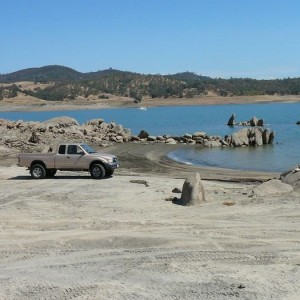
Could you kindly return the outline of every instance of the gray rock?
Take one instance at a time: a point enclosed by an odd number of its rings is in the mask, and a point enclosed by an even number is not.
[[[180,204],[186,206],[194,205],[198,205],[206,201],[205,196],[204,189],[199,172],[186,179],[183,185],[181,198],[180,199]]]
[[[255,145],[258,146],[262,146],[263,144],[262,132],[258,129],[260,128],[255,127],[254,129],[255,141]]]
[[[147,139],[149,136],[148,132],[147,132],[143,130],[142,129],[138,136],[140,139]]]
[[[270,136],[270,131],[269,129],[265,129],[262,134],[263,144],[269,144]]]
[[[233,145],[235,147],[239,147],[244,145],[247,146],[249,145],[249,141],[248,136],[249,132],[247,128],[244,128],[240,130],[232,135],[232,139],[230,144],[230,141],[229,144]]]
[[[188,139],[192,139],[193,136],[190,134],[187,133],[183,136]]]
[[[258,126],[258,120],[255,116],[249,121],[251,127],[252,126],[253,127]]]
[[[87,125],[98,126],[104,122],[104,120],[102,119],[93,119],[88,121],[84,124]]]
[[[270,133],[269,140],[269,144],[273,143],[274,137],[275,139],[275,131],[271,131]]]
[[[130,137],[130,141],[140,141],[140,138],[137,136],[133,135]]]
[[[147,141],[156,141],[156,136],[148,136]]]
[[[235,124],[235,114],[232,114],[230,118],[227,123],[228,126],[234,126]]]
[[[195,132],[193,135],[193,139],[198,138],[203,138],[207,136],[208,135],[204,132]]]
[[[172,191],[172,193],[182,193],[182,190],[179,188],[174,188]]]
[[[268,181],[261,184],[256,187],[252,190],[252,196],[257,197],[261,197],[270,195],[274,195],[287,194],[293,191],[293,187],[288,184],[284,183],[283,182],[279,180],[274,179],[269,181]]]
[[[169,138],[164,142],[167,144],[177,144],[177,143],[173,138]]]
[[[280,180],[284,183],[291,185],[295,190],[299,190],[300,192],[300,163],[299,165],[285,172],[280,175]]]
[[[67,127],[74,126],[74,125],[79,126],[79,123],[74,118],[68,117],[55,117],[57,118],[53,118],[46,121],[44,123],[47,127],[51,126],[54,127],[54,126],[59,128],[63,127]]]
[[[118,125],[116,124],[111,130],[112,132],[119,133],[123,132],[123,126],[122,125]]]
[[[225,140],[221,139],[220,142],[222,146],[228,147],[229,145]]]
[[[264,125],[264,120],[263,119],[259,119],[257,122],[257,126],[263,127]]]
[[[214,148],[220,147],[223,145],[218,141],[210,140],[206,140],[208,141],[205,141],[204,145],[205,147],[209,147]]]
[[[40,139],[38,135],[34,132],[32,132],[32,134],[29,140],[30,143],[39,143],[40,141]]]

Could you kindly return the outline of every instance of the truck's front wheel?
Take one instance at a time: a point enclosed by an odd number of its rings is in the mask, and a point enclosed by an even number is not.
[[[92,178],[96,179],[100,179],[104,178],[106,174],[105,169],[101,164],[96,164],[92,165],[90,172]]]
[[[40,164],[36,164],[32,166],[30,170],[31,177],[35,179],[41,179],[46,177],[46,170],[44,166]]]

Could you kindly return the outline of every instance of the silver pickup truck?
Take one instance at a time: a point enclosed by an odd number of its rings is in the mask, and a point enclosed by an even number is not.
[[[30,171],[31,177],[35,179],[41,179],[47,177],[53,177],[56,173],[57,170],[64,171],[87,171],[91,173],[92,178],[99,179],[112,175],[115,169],[119,167],[119,163],[117,158],[115,155],[99,153],[86,144],[63,144],[59,145],[56,153],[27,153],[19,154],[18,159],[18,165],[22,167],[27,167]]]

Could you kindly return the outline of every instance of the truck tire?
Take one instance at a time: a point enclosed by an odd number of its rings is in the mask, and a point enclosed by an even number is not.
[[[35,165],[31,166],[30,171],[31,177],[34,179],[42,179],[46,177],[46,170],[44,166],[40,164],[33,164]]]
[[[105,168],[100,164],[95,164],[91,166],[90,173],[92,178],[97,179],[101,179],[105,177],[106,173]]]
[[[46,170],[46,177],[54,177],[57,171],[56,169],[49,169],[51,170]]]

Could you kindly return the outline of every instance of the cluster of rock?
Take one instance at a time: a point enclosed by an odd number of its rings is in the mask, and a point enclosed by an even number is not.
[[[275,136],[275,132],[268,129],[264,129],[261,127],[255,127],[251,128],[244,128],[242,129],[230,136],[225,137],[225,141],[227,142],[229,146],[237,147],[246,146],[261,146],[265,144],[272,144]]]
[[[102,119],[94,119],[89,121],[82,126],[81,125],[81,129],[84,135],[85,141],[98,143],[100,146],[105,147],[110,145],[113,143],[120,143],[129,142],[131,139],[131,133],[130,129],[125,128],[121,125],[114,122],[107,123]]]
[[[208,135],[204,132],[196,132],[192,134],[187,133],[182,136],[178,136],[164,135],[155,136],[149,135],[149,133],[143,130],[137,135],[138,136],[132,135],[130,140],[134,142],[152,142],[170,144],[168,145],[177,144],[187,144],[191,145],[200,144],[204,146],[211,147],[214,142],[218,142],[223,140],[220,136],[210,136]]]
[[[46,152],[50,149],[54,149],[59,143],[72,142],[79,142],[96,143],[100,146],[108,146],[116,142],[126,142],[130,140],[131,134],[130,130],[123,127],[113,122],[106,123],[101,119],[91,120],[81,126],[75,119],[68,117],[57,117],[44,122],[37,122],[11,121],[3,119],[0,119],[0,144],[11,151],[3,151],[6,149],[1,149],[3,153],[10,152],[31,152],[35,151],[40,152]]]
[[[244,128],[240,130],[232,135],[223,137],[219,136],[210,136],[203,132],[197,132],[193,134],[186,134],[182,136],[170,136],[166,135],[160,136],[150,136],[146,131],[142,130],[138,136],[131,136],[131,141],[140,142],[153,142],[171,144],[179,144],[200,145],[204,147],[209,147],[213,148],[218,147],[231,147],[254,146],[260,146],[266,144],[271,144],[273,141],[275,136],[275,132],[268,129],[264,129],[260,127],[254,127],[252,128]]]
[[[228,126],[235,126],[233,125],[242,126],[249,126],[254,127],[258,126],[260,127],[264,126],[264,121],[263,119],[259,119],[255,117],[255,116],[248,121],[236,122],[235,119],[235,114],[232,114],[227,123]]]
[[[269,130],[258,127],[243,129],[232,135],[223,137],[217,136],[210,136],[203,132],[196,132],[193,134],[186,134],[182,136],[172,136],[166,135],[152,136],[143,130],[137,135],[132,135],[130,130],[114,122],[107,123],[102,119],[92,119],[81,126],[75,119],[68,117],[57,117],[44,122],[37,122],[11,121],[0,118],[0,135],[1,153],[11,152],[10,150],[17,152],[45,152],[55,148],[59,143],[72,142],[84,142],[94,144],[103,147],[109,146],[115,143],[133,142],[138,143],[156,143],[200,145],[204,147],[226,147],[257,146],[272,143],[275,133]]]

